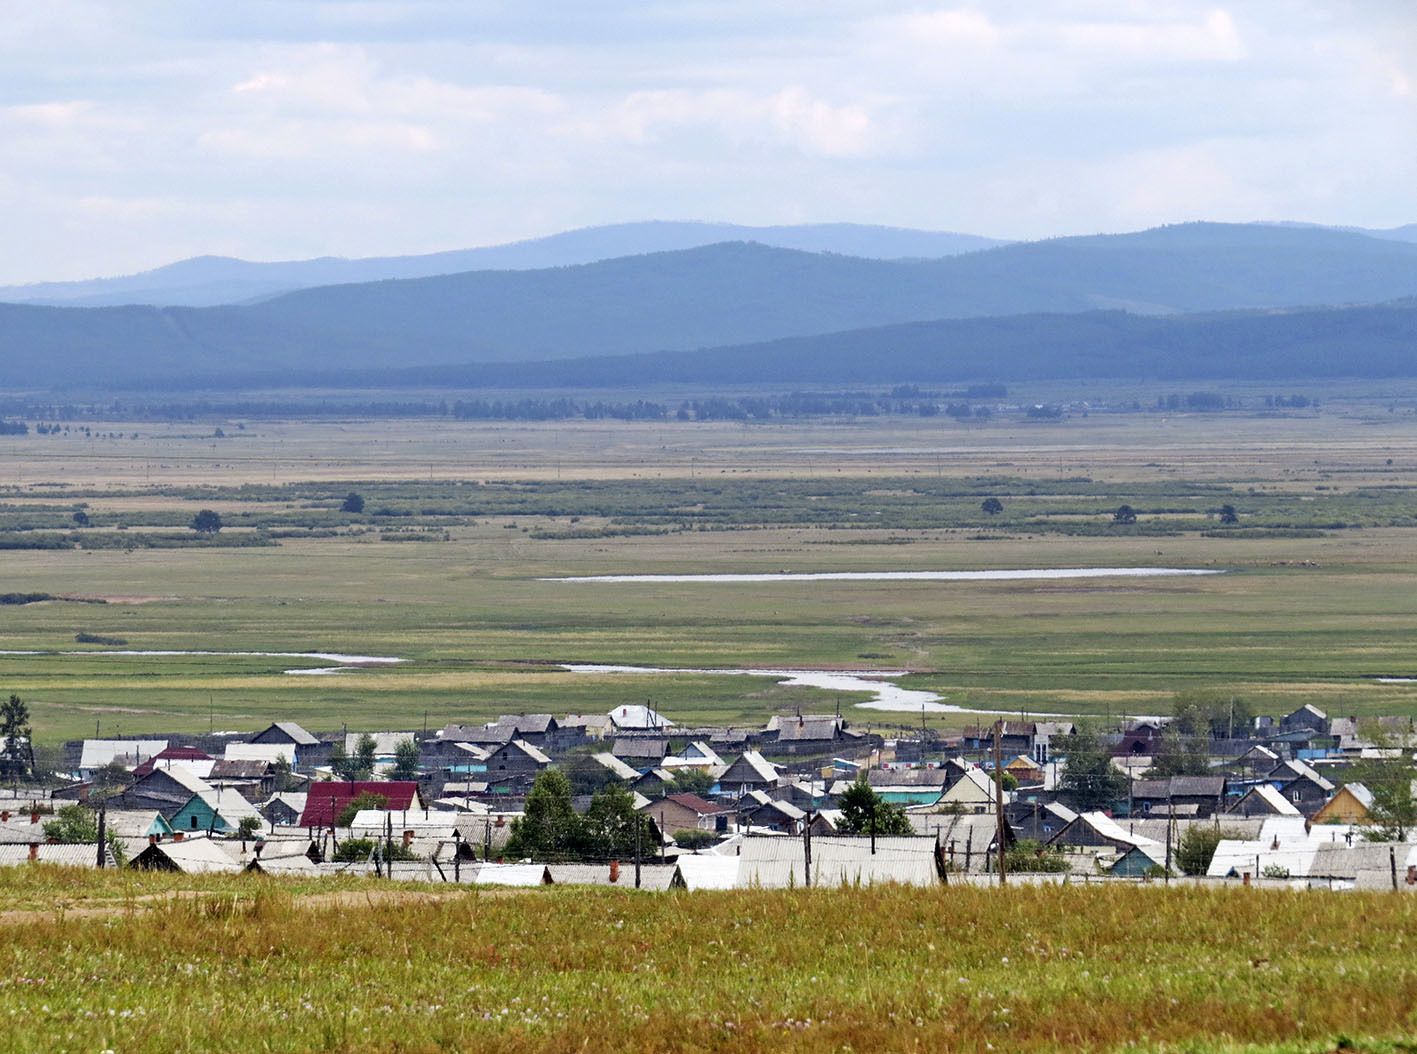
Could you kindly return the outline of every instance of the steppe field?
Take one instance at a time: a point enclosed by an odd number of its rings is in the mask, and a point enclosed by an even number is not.
[[[1417,422],[1410,401],[1358,397],[1288,414],[1073,414],[1058,422],[889,418],[773,424],[583,421],[524,424],[329,416],[303,421],[201,417],[175,424],[117,420],[57,434],[0,437],[0,592],[33,595],[0,608],[0,687],[29,701],[39,744],[83,736],[255,728],[282,717],[315,729],[393,729],[495,718],[499,713],[599,711],[648,698],[679,723],[759,724],[776,711],[844,711],[859,726],[919,725],[923,715],[857,708],[870,694],[779,684],[781,677],[568,672],[559,663],[596,663],[688,669],[879,670],[965,710],[923,714],[934,727],[964,727],[982,714],[1164,714],[1174,691],[1203,686],[1233,693],[1275,714],[1311,701],[1332,714],[1417,714],[1417,684],[1376,680],[1417,675]],[[1028,569],[1160,566],[1225,572],[1201,577],[978,581],[561,582],[547,579],[614,574]],[[383,665],[292,655],[128,654],[124,652],[315,652],[403,660]],[[225,528],[203,537],[188,526],[199,509],[218,511]],[[351,490],[365,500],[360,514],[339,511]],[[1134,525],[1114,522],[1121,504],[1136,510]],[[1224,504],[1237,510],[1238,525],[1219,522]],[[331,675],[289,672],[345,666]]]
[[[354,878],[278,883],[260,876],[206,877],[38,868],[6,868],[0,876],[0,974],[11,1015],[0,1042],[6,1050],[145,1051],[909,1051],[1404,1052],[1417,1025],[1414,898],[1402,895],[1143,885],[902,888],[653,893],[590,887],[443,892]]]

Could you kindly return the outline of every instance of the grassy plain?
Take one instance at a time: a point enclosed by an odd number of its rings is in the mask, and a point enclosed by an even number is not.
[[[914,1050],[1399,1051],[1417,1028],[1417,900],[1402,895],[1147,887],[875,888],[663,894],[592,888],[448,893],[384,886],[303,888],[259,878],[64,874],[45,868],[17,868],[0,877],[0,892],[18,904],[64,896],[62,907],[0,915],[0,972],[12,1014],[3,1043],[8,1049],[227,1050],[822,1051]]]
[[[849,710],[857,698],[743,678],[569,674],[554,663],[588,662],[685,667],[907,669],[907,685],[939,691],[949,702],[988,712],[1160,713],[1174,690],[1202,685],[1232,690],[1274,713],[1311,701],[1333,714],[1417,713],[1417,685],[1373,683],[1373,676],[1417,674],[1417,420],[1360,403],[1314,415],[1097,415],[1050,425],[892,420],[777,425],[568,423],[482,424],[440,421],[224,422],[221,441],[207,427],[114,423],[123,441],[29,435],[0,440],[9,489],[0,500],[12,529],[62,527],[81,502],[100,532],[122,522],[181,532],[198,508],[213,507],[231,522],[290,534],[259,548],[0,550],[0,589],[106,600],[0,607],[0,648],[11,651],[100,651],[74,642],[78,632],[121,640],[137,650],[324,651],[405,658],[401,665],[298,677],[283,671],[330,662],[248,656],[0,655],[0,686],[31,701],[37,739],[254,726],[285,716],[315,728],[418,727],[534,710],[603,712],[619,702],[652,699],[680,722],[759,723],[777,708],[847,709],[860,724],[913,723],[919,716]],[[606,584],[545,582],[540,578],[598,573],[944,569],[1134,565],[1221,568],[1226,575],[1183,579],[941,583]],[[1151,534],[1110,530],[1110,509],[1130,498]],[[1248,529],[1210,538],[1216,506],[1234,500]],[[370,516],[342,517],[334,508],[350,488],[367,494]],[[978,511],[979,495],[998,493],[1007,511],[994,521]],[[1254,525],[1296,525],[1312,537],[1263,536]],[[855,512],[896,518],[897,527],[847,521]],[[957,727],[967,719],[941,714],[932,724]]]

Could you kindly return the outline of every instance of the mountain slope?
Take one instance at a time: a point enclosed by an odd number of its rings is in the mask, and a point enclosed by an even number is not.
[[[103,279],[0,287],[0,302],[78,306],[152,305],[157,306],[212,306],[241,303],[299,289],[317,286],[427,277],[479,270],[522,270],[558,267],[655,252],[673,251],[730,241],[750,240],[769,246],[877,259],[936,258],[1007,244],[1000,240],[973,235],[843,223],[762,227],[709,223],[652,221],[583,228],[545,237],[501,245],[412,256],[347,259],[330,257],[288,262],[254,262],[219,256],[194,257],[135,275]]]
[[[732,243],[539,271],[493,271],[302,290],[250,306],[203,308],[61,308],[0,304],[0,386],[62,383],[76,377],[108,383],[177,373],[215,376],[263,370],[316,371],[600,356],[748,344],[917,321],[1046,313],[1078,313],[1122,305],[1162,313],[1380,302],[1417,294],[1417,245],[1324,230],[1194,224],[1119,236],[1059,239],[928,261],[879,261]]]

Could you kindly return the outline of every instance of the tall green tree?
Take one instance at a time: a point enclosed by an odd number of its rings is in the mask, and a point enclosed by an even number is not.
[[[1349,782],[1361,782],[1373,795],[1364,837],[1374,841],[1406,841],[1409,833],[1417,829],[1417,799],[1413,796],[1412,781],[1417,775],[1410,760],[1411,752],[1406,745],[1407,737],[1395,735],[1377,722],[1364,722],[1361,732],[1384,756],[1361,760],[1353,766]]]
[[[506,849],[508,855],[515,857],[558,855],[579,847],[581,840],[581,819],[573,810],[570,784],[565,774],[555,769],[547,769],[538,774],[526,799],[523,816],[513,821]]]
[[[1209,737],[1206,733],[1199,734],[1183,733],[1174,720],[1163,729],[1154,759],[1153,767],[1148,771],[1148,777],[1156,779],[1177,776],[1205,775],[1210,772],[1208,747]]]
[[[706,768],[694,767],[683,767],[675,771],[673,780],[665,784],[664,790],[666,794],[681,793],[688,793],[703,795],[709,792],[716,782],[716,778]]]
[[[421,755],[418,744],[411,738],[406,738],[398,742],[395,749],[395,760],[393,768],[390,774],[392,779],[404,781],[416,780],[419,774]]]
[[[621,784],[608,784],[594,795],[582,822],[579,844],[567,846],[567,850],[602,858],[631,858],[637,851],[648,856],[657,845],[650,818],[634,808],[634,795]]]
[[[840,833],[848,835],[909,835],[915,832],[902,806],[888,802],[871,788],[864,769],[842,795],[840,801],[842,820],[838,828]]]
[[[367,779],[373,774],[377,760],[377,743],[369,733],[362,733],[356,744],[356,752],[353,759],[356,775],[352,778],[361,780]]]
[[[0,704],[0,778],[12,780],[26,778],[33,773],[34,759],[31,741],[32,737],[28,707],[17,694],[11,694],[7,702]]]
[[[195,515],[191,524],[192,529],[200,533],[214,535],[222,529],[223,524],[220,514],[210,509],[202,509]]]
[[[1058,787],[1080,811],[1106,809],[1127,795],[1127,777],[1112,764],[1112,755],[1095,724],[1081,721],[1063,746],[1066,751],[1066,765]]]
[[[1177,692],[1172,699],[1172,721],[1184,735],[1226,739],[1245,736],[1252,727],[1255,715],[1252,705],[1243,698],[1232,693],[1210,689]]]

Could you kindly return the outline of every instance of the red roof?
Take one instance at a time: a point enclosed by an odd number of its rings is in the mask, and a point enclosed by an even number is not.
[[[305,809],[298,825],[309,827],[329,827],[346,805],[360,794],[367,792],[387,798],[387,808],[391,810],[403,810],[423,807],[417,783],[412,781],[324,781],[310,784]]]
[[[141,777],[149,774],[154,770],[156,760],[169,760],[208,761],[215,760],[208,754],[194,747],[179,746],[168,747],[158,753],[133,770],[135,775]]]
[[[693,793],[675,793],[667,796],[668,800],[672,801],[701,815],[707,815],[727,811],[726,807],[711,803]]]

